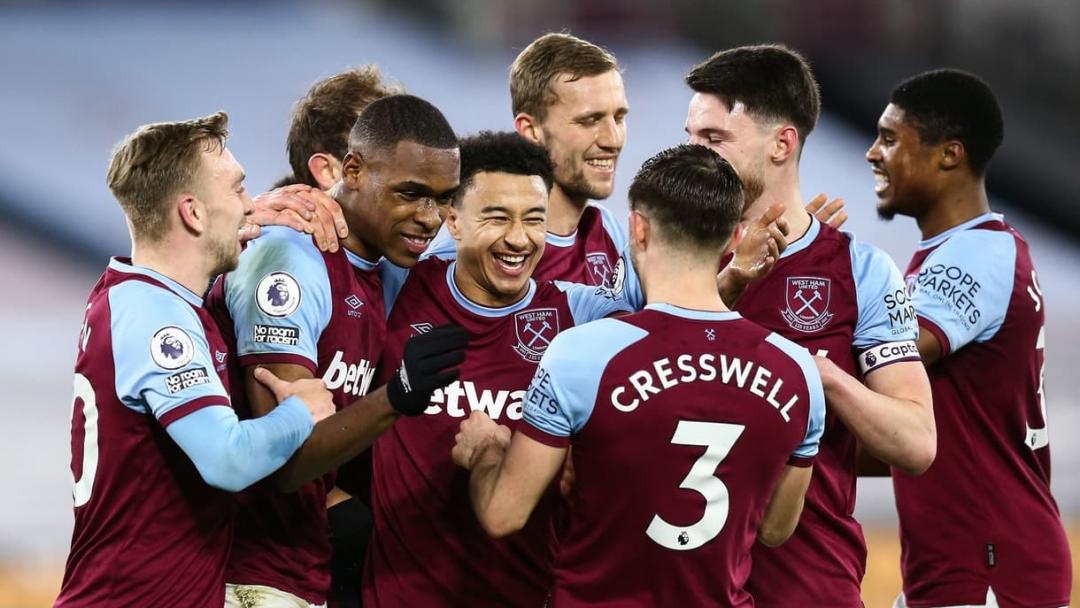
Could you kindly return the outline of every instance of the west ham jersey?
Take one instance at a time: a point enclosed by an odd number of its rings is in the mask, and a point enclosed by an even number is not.
[[[595,203],[588,203],[583,212],[576,231],[572,235],[564,236],[547,233],[544,252],[533,273],[533,279],[537,281],[566,281],[588,285],[616,287],[617,271],[632,271],[625,259],[622,269],[618,268],[628,242],[625,230],[607,208]],[[456,259],[456,243],[444,226],[423,256],[450,259]]]
[[[301,365],[325,381],[339,410],[369,391],[386,334],[382,287],[377,267],[342,248],[334,253],[319,252],[310,236],[284,228],[270,228],[243,252],[238,269],[217,281],[210,298],[224,333],[234,340],[240,368],[261,363],[287,363]],[[243,493],[232,555],[226,577],[229,583],[267,585],[296,595],[316,605],[325,602],[330,583],[329,562],[331,556],[326,511],[326,493],[335,485],[334,473],[308,483],[295,493],[281,493],[269,479]],[[243,391],[238,391],[235,400],[241,417],[251,417]],[[365,479],[354,485],[367,485]]]
[[[982,603],[990,586],[1002,607],[1053,608],[1068,605],[1071,585],[1071,557],[1057,507],[1050,491],[1050,462],[1043,383],[1045,305],[1025,240],[997,214],[982,215],[921,243],[908,268],[907,281],[921,326],[935,335],[942,347],[941,359],[928,369],[933,395],[938,438],[937,459],[926,473],[916,478],[893,472],[901,528],[902,567],[907,605],[917,607]]]
[[[56,607],[222,606],[224,599],[224,570],[232,535],[233,497],[206,484],[189,458],[165,432],[169,424],[203,407],[229,405],[226,371],[229,350],[199,296],[161,274],[115,258],[90,294],[76,358],[72,423],[72,464],[75,522],[71,550]]]
[[[865,369],[875,369],[894,362],[920,360],[913,342],[917,337],[917,323],[898,268],[883,252],[812,218],[809,231],[787,247],[768,276],[749,285],[735,308],[748,319],[795,342],[813,354],[826,356],[847,372],[857,376]],[[777,549],[754,545],[753,568],[747,587],[759,607],[826,606],[841,608],[861,606],[860,585],[865,568],[866,550],[861,528],[853,516],[856,484],[855,438],[835,415],[829,414],[801,520],[793,536]]]
[[[365,569],[364,606],[541,606],[550,588],[553,542],[551,517],[558,491],[549,490],[529,525],[521,532],[501,541],[489,538],[475,519],[469,495],[469,473],[454,464],[449,456],[461,422],[473,410],[484,410],[497,422],[515,428],[520,424],[524,394],[537,364],[555,336],[572,326],[628,309],[623,299],[610,290],[584,285],[530,281],[528,294],[516,304],[496,309],[480,306],[464,298],[453,279],[455,262],[431,258],[413,267],[394,305],[389,321],[389,334],[380,375],[385,377],[399,366],[407,338],[448,322],[462,326],[471,334],[459,380],[433,394],[430,405],[421,417],[399,419],[373,446],[373,509],[376,521]]]
[[[738,313],[694,311],[656,303],[638,314],[600,321],[563,333],[547,350],[526,397],[524,434],[550,446],[573,446],[576,496],[556,559],[553,606],[754,606],[743,585],[751,569],[750,552],[767,504],[785,464],[808,466],[817,452],[824,419],[824,399],[820,378],[810,355],[797,345],[740,317]]]

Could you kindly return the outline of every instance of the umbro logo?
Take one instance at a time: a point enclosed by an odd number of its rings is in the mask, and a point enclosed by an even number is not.
[[[434,326],[430,323],[421,323],[411,324],[411,328],[418,334],[425,334],[429,332]]]
[[[346,311],[348,315],[357,318],[362,317],[362,313],[359,309],[365,305],[359,297],[354,294],[351,294],[343,300],[346,303],[350,310]]]
[[[227,357],[227,353],[215,350],[215,358],[218,363],[224,363]]]

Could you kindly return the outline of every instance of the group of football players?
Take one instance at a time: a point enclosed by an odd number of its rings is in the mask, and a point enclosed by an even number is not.
[[[76,529],[57,606],[677,606],[858,607],[867,549],[854,514],[856,476],[891,468],[901,525],[903,590],[896,607],[986,606],[1056,608],[1069,604],[1072,559],[1052,495],[1043,385],[1044,309],[1026,241],[989,207],[983,176],[1003,136],[1002,110],[987,83],[964,71],[939,70],[916,75],[895,87],[866,156],[876,180],[879,214],[914,216],[923,238],[905,274],[881,251],[838,229],[846,218],[841,201],[804,203],[799,190],[799,159],[820,112],[819,88],[804,57],[781,45],[744,46],[716,53],[688,71],[687,143],[655,154],[635,173],[626,226],[598,201],[610,197],[630,111],[619,66],[611,52],[569,34],[544,34],[523,50],[510,68],[513,129],[459,138],[436,106],[386,83],[371,66],[318,81],[296,106],[287,142],[293,175],[254,201],[244,189],[244,170],[226,147],[226,114],[140,127],[116,147],[106,180],[129,221],[133,255],[113,259],[91,294],[78,344],[71,431]]]

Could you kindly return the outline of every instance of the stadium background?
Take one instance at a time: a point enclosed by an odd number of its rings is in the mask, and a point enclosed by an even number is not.
[[[1080,104],[1080,39],[1070,30],[1080,19],[1080,5],[1070,0],[857,0],[717,2],[675,1],[662,10],[655,2],[542,0],[440,2],[436,0],[191,3],[0,2],[0,253],[4,289],[0,387],[0,607],[47,606],[57,591],[71,530],[69,447],[71,369],[85,297],[110,255],[129,252],[123,218],[103,182],[111,147],[120,137],[144,122],[184,119],[225,108],[230,114],[231,148],[247,169],[249,190],[259,192],[288,171],[283,146],[291,106],[313,81],[352,65],[375,62],[393,79],[439,106],[460,133],[511,128],[506,69],[519,49],[544,31],[565,29],[613,49],[622,64],[630,104],[629,137],[618,170],[618,188],[607,204],[625,217],[625,190],[640,162],[661,148],[680,142],[688,94],[680,79],[690,65],[722,47],[760,41],[781,41],[807,52],[822,82],[824,113],[803,157],[803,197],[822,192],[846,198],[851,230],[888,251],[903,269],[919,237],[912,221],[902,218],[886,225],[874,216],[873,179],[862,157],[892,83],[923,68],[950,66],[971,69],[988,79],[1001,96],[1006,115],[1006,143],[989,170],[994,203],[1029,239],[1049,308],[1046,380],[1056,496],[1073,537],[1074,571],[1080,551],[1080,445],[1069,433],[1080,427],[1080,316],[1073,311],[1080,296],[1080,211],[1073,194],[1080,190],[1080,123],[1072,114]],[[872,544],[865,593],[868,607],[888,606],[899,587],[894,501],[888,480],[862,480],[857,510]]]

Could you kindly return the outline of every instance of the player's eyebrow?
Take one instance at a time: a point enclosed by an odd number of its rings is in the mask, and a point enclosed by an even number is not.
[[[498,205],[487,205],[482,207],[479,214],[487,214],[502,213],[509,214],[510,212],[508,208],[504,206]]]
[[[435,193],[430,186],[425,183],[408,180],[394,185],[394,188],[399,191],[406,191],[424,195],[431,195]]]

